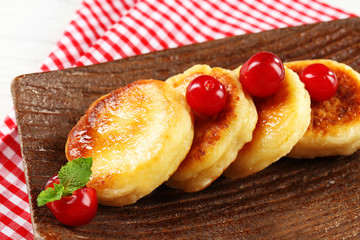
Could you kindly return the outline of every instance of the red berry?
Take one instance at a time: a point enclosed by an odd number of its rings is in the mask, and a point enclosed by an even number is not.
[[[84,187],[73,192],[72,196],[65,196],[60,199],[46,204],[47,206],[57,219],[64,224],[73,227],[81,226],[91,221],[95,217],[97,210],[98,205],[97,198],[97,194],[95,188]],[[57,175],[51,177],[44,188],[53,187],[55,183],[59,184],[59,180]]]
[[[219,81],[212,77],[208,75],[201,75],[192,80],[188,86],[186,90],[186,98],[188,103],[193,110],[197,113],[206,116],[211,116],[216,114],[222,110],[226,104],[227,94],[225,87]]]
[[[60,182],[60,181],[57,174],[55,175],[48,180],[45,186],[45,189],[49,187],[52,187],[53,189],[54,184],[59,184]]]
[[[300,80],[304,83],[306,88],[310,95],[312,100],[319,102],[327,100],[331,98],[336,93],[338,86],[338,80],[336,76],[329,68],[322,64],[316,63],[317,64],[312,64],[308,66],[301,72],[300,76]]]
[[[272,53],[268,52],[259,52],[251,57],[241,68],[240,73],[239,79],[244,89],[248,92],[253,96],[260,97],[267,97],[273,95],[280,87],[284,78],[285,74],[284,67],[282,62],[278,56]]]
[[[47,206],[58,220],[64,224],[70,226],[75,227],[83,225],[91,221],[95,217],[98,205],[97,200],[96,190],[88,187],[84,187],[73,192],[72,196],[67,196],[63,197],[59,200],[54,201],[46,204]]]

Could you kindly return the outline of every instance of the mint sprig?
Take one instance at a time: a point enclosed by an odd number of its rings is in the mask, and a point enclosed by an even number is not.
[[[58,177],[61,183],[58,184],[54,184],[54,188],[50,187],[43,191],[38,195],[37,202],[38,206],[42,206],[50,202],[54,201],[59,200],[64,196],[70,196],[75,191],[85,186],[89,181],[90,177],[92,173],[91,169],[92,165],[92,157],[88,158],[78,158],[71,161],[62,167],[58,173]]]

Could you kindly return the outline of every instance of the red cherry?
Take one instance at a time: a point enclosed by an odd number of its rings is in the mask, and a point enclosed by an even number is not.
[[[272,53],[268,52],[259,52],[251,57],[241,68],[240,73],[239,79],[244,89],[248,92],[253,96],[260,97],[267,97],[273,95],[280,87],[285,75],[284,67],[282,62],[278,56]]]
[[[338,86],[338,80],[336,76],[329,68],[322,64],[316,63],[317,64],[312,64],[308,66],[301,72],[300,76],[300,80],[304,83],[306,88],[310,95],[312,100],[319,102],[327,100],[334,96],[337,90]]]
[[[186,98],[188,103],[193,110],[197,113],[206,116],[211,116],[216,114],[222,110],[226,104],[227,94],[225,87],[219,81],[212,77],[208,75],[201,75],[192,80],[188,86],[186,90]]]
[[[97,210],[98,205],[97,198],[97,194],[95,189],[90,187],[84,187],[73,192],[72,196],[65,196],[60,199],[46,204],[47,206],[57,219],[64,224],[72,227],[76,227],[81,226],[91,221],[95,217]],[[58,175],[51,177],[44,188],[53,187],[55,183],[59,183]]]
[[[47,187],[52,187],[53,189],[54,184],[59,184],[60,182],[60,181],[57,174],[55,175],[48,180],[45,186],[45,189],[49,188]]]

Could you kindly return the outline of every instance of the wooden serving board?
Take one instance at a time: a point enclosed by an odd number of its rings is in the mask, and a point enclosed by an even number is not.
[[[349,157],[334,157],[309,160],[303,159],[297,160],[284,158],[262,171],[246,178],[234,181],[221,177],[205,190],[191,194],[161,186],[151,194],[132,205],[121,207],[108,207],[100,206],[96,217],[90,224],[77,228],[68,228],[57,221],[46,207],[36,207],[36,198],[49,178],[55,174],[66,162],[64,148],[68,133],[92,102],[100,96],[135,80],[151,78],[162,80],[179,73],[195,64],[206,64],[233,69],[244,63],[254,53],[265,50],[276,53],[284,61],[320,58],[330,58],[347,64],[360,71],[360,17],[336,21],[275,30],[254,34],[249,34],[142,55],[102,64],[51,72],[24,75],[16,78],[12,84],[12,90],[21,142],[24,166],[29,195],[35,239],[125,239],[129,238],[160,239],[336,239],[359,238],[360,224],[360,151]]]

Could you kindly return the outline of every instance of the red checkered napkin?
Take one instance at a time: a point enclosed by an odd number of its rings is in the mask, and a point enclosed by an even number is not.
[[[322,3],[318,1],[302,0],[141,0],[85,0],[74,16],[65,32],[41,68],[42,71],[56,70],[76,66],[93,64],[164,49],[236,35],[267,30],[284,27],[350,17],[354,15]],[[32,239],[32,232],[31,223],[19,142],[14,113],[13,112],[5,119],[0,128],[0,239]]]

